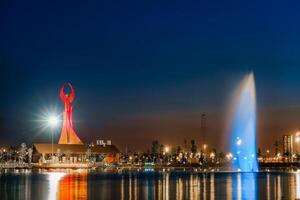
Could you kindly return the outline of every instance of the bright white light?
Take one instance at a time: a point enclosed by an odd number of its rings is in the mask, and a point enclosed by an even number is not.
[[[48,200],[54,200],[58,198],[58,194],[59,190],[58,185],[59,187],[59,182],[65,175],[65,173],[56,172],[52,172],[48,174],[49,189],[49,193]]]
[[[57,117],[55,116],[50,116],[48,119],[48,123],[51,127],[55,127],[57,125],[59,121]]]
[[[233,156],[232,153],[228,153],[226,156],[228,160],[231,160]]]
[[[171,150],[170,149],[167,145],[165,148],[165,152],[167,153]]]
[[[242,143],[242,141],[238,136],[237,140],[237,144],[239,147]]]
[[[295,141],[297,143],[299,143],[300,141],[300,136],[296,136]]]
[[[296,180],[296,198],[299,199],[300,197],[300,175],[298,170],[297,169]]]

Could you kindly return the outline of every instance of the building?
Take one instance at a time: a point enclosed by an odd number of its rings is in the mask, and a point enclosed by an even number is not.
[[[283,138],[283,155],[286,159],[287,161],[292,162],[293,160],[293,136],[291,135],[284,135]]]
[[[46,160],[51,160],[52,154],[53,153],[55,161],[63,163],[75,163],[91,161],[98,162],[102,162],[106,164],[111,164],[119,162],[120,153],[115,145],[91,145],[69,144],[53,144],[49,144],[37,143],[33,145],[33,162],[37,162],[42,163],[48,161]]]

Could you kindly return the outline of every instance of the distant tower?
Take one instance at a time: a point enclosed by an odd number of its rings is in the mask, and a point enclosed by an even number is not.
[[[75,94],[74,90],[71,84],[70,83],[68,84],[71,90],[71,92],[70,94],[66,94],[64,93],[64,89],[66,84],[63,85],[60,91],[60,97],[61,99],[64,103],[63,124],[61,134],[59,141],[59,144],[82,144],[81,140],[79,138],[75,132],[73,126],[73,118],[72,120],[73,107],[71,106],[71,102],[74,100]]]
[[[201,116],[201,129],[202,141],[204,150],[205,150],[207,146],[206,141],[206,116],[207,115],[203,114]]]
[[[293,136],[291,135],[284,135],[283,138],[283,152],[284,156],[288,159],[289,162],[292,162],[293,160]]]

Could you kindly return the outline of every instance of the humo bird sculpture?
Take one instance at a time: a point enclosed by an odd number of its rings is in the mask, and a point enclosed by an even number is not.
[[[73,114],[73,108],[71,105],[71,104],[75,97],[75,93],[73,87],[69,82],[68,84],[69,88],[70,86],[71,92],[70,94],[65,94],[64,91],[66,84],[63,85],[60,90],[60,97],[61,99],[64,103],[63,124],[61,134],[59,141],[59,144],[83,144],[79,138],[74,130],[73,125],[72,112]]]

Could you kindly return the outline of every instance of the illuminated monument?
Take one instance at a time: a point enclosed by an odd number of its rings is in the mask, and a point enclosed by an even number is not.
[[[67,84],[64,84],[60,90],[60,97],[64,104],[63,121],[61,133],[60,138],[58,144],[53,144],[53,139],[51,144],[47,143],[33,143],[33,155],[32,162],[39,163],[38,168],[44,168],[48,169],[55,168],[71,168],[75,169],[80,168],[89,168],[94,165],[90,161],[96,162],[100,162],[108,164],[119,163],[120,152],[115,145],[111,144],[111,140],[108,140],[106,144],[101,139],[102,143],[98,143],[98,139],[96,145],[83,144],[79,138],[74,130],[73,125],[72,112],[73,114],[73,108],[71,104],[74,99],[75,95],[74,90],[70,82],[68,85],[71,91],[70,94],[65,94],[64,89]],[[92,159],[87,154],[88,151],[92,152]],[[71,199],[67,196],[61,199]],[[69,164],[60,166],[60,163]],[[48,161],[52,161],[50,166]],[[71,195],[67,191],[66,195]],[[73,191],[78,192],[77,188]],[[82,164],[78,165],[79,161]],[[60,152],[58,156],[58,152]]]
[[[245,78],[240,86],[239,90],[236,97],[235,97],[233,118],[231,130],[233,134],[231,141],[231,150],[234,155],[233,169],[243,172],[254,172],[258,171],[257,155],[256,150],[256,96],[254,76],[252,72],[245,77]]]
[[[75,94],[74,90],[71,84],[70,83],[68,84],[71,90],[71,93],[69,94],[65,94],[64,91],[66,84],[63,85],[60,91],[60,97],[61,99],[64,103],[63,124],[61,134],[59,141],[59,144],[83,144],[75,132],[73,126],[73,121],[72,116],[73,108],[71,105],[72,101],[74,100]]]

